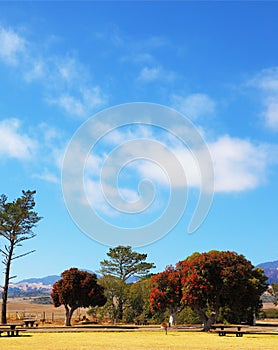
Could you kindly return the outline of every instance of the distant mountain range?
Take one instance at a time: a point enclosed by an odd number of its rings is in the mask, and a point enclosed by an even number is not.
[[[278,281],[278,260],[275,261],[262,263],[256,266],[259,267],[263,269],[265,274],[268,278],[267,283],[271,284],[276,283],[277,285]]]
[[[53,285],[57,280],[61,278],[60,276],[56,275],[52,275],[48,276],[40,278],[32,278],[26,279],[22,281],[17,283],[17,284],[21,283],[25,283],[30,285],[37,284],[41,284],[45,286],[49,285]]]
[[[52,276],[48,276],[41,278],[32,278],[20,281],[21,282],[15,283],[10,283],[9,288],[9,297],[33,296],[44,295],[48,295],[51,293],[53,284],[58,280],[60,279],[60,276],[56,275],[50,275]]]
[[[51,275],[46,277],[38,278],[31,278],[20,281],[16,283],[10,283],[9,288],[9,297],[28,297],[44,295],[50,295],[51,293],[53,284],[62,277],[58,275]],[[128,283],[133,283],[139,280],[135,277],[128,278]],[[83,269],[91,273],[95,272],[89,270]],[[98,279],[100,277],[97,273]]]
[[[26,279],[14,284],[11,283],[9,289],[9,297],[31,296],[46,295],[50,295],[54,283],[62,277],[55,275],[51,275],[46,277],[38,278],[32,278]],[[278,260],[276,261],[262,263],[256,266],[264,269],[264,272],[268,278],[268,283],[270,284],[274,283],[278,283]],[[138,278],[131,277],[128,281],[130,283],[137,282]],[[92,271],[87,270],[87,271],[92,273]]]

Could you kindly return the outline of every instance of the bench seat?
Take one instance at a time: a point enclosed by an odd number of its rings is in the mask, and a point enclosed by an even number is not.
[[[221,331],[218,331],[218,335],[221,336],[226,336],[226,334],[235,334],[237,338],[238,337],[242,337],[245,332],[241,331],[224,330],[219,330]]]

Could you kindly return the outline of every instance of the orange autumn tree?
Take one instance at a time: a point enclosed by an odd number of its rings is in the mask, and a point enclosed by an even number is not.
[[[55,283],[52,290],[51,296],[54,306],[57,307],[64,305],[66,311],[65,324],[67,326],[71,326],[71,318],[75,310],[80,307],[85,307],[102,306],[106,303],[107,299],[104,295],[104,288],[97,283],[97,275],[84,271],[79,270],[76,268],[72,268],[64,271],[61,275],[62,278]]]

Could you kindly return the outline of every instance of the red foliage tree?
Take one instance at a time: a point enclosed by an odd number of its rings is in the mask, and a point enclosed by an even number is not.
[[[64,305],[66,311],[65,324],[67,326],[71,326],[71,318],[74,312],[77,308],[82,307],[103,306],[106,302],[106,298],[104,295],[104,288],[97,283],[97,278],[95,274],[92,274],[85,271],[81,271],[76,268],[72,268],[64,271],[61,275],[62,278],[55,283],[52,290],[51,296],[54,306],[57,307]]]
[[[209,251],[211,252],[200,254],[177,264],[177,269],[181,271],[182,294],[182,301],[198,313],[202,320],[204,325],[204,330],[209,330],[212,324],[216,321],[220,307],[228,307],[232,310],[249,309],[252,315],[260,306],[260,296],[266,290],[267,286],[265,282],[267,278],[258,269],[254,269],[253,265],[245,257],[234,252],[224,251]]]
[[[152,279],[152,287],[150,297],[151,310],[154,311],[160,310],[164,311],[168,309],[174,323],[175,315],[184,307],[181,303],[182,295],[182,289],[180,271],[176,270],[173,266],[168,266],[165,271],[155,275]]]
[[[185,260],[177,263],[175,268],[171,266],[161,273],[153,276],[153,286],[150,296],[151,307],[153,311],[170,309],[170,313],[176,314],[183,306],[189,306],[200,316],[204,325],[204,330],[209,330],[212,324],[216,321],[220,308],[227,308],[239,318],[244,317],[249,317],[249,322],[255,312],[258,311],[261,305],[260,297],[267,287],[266,282],[267,278],[260,269],[254,269],[253,265],[245,257],[234,252],[224,251],[209,251],[211,252],[201,254],[195,253]]]

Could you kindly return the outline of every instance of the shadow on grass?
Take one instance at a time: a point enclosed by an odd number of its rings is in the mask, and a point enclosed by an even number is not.
[[[17,336],[11,336],[5,335],[3,336],[2,334],[1,338],[7,338],[11,339],[24,338],[32,337],[34,335],[28,334],[21,334]]]

